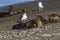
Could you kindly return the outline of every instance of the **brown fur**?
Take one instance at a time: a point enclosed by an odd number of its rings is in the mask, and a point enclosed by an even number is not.
[[[42,16],[38,16],[36,20],[36,23],[37,27],[42,28],[46,23],[47,25],[47,20],[45,20]]]
[[[23,13],[27,11],[25,9],[21,9],[19,10],[15,10],[19,13]]]
[[[40,27],[38,28],[43,27],[43,23],[40,19],[36,19],[36,23],[37,27]]]
[[[60,16],[59,16],[55,14],[51,14],[53,15],[49,15],[49,22],[52,23],[54,22],[55,23],[59,22],[60,18]]]
[[[15,14],[22,13],[26,12],[28,10],[23,9],[15,10],[13,6],[11,5],[10,4],[8,13],[11,15]]]
[[[11,15],[13,15],[15,11],[14,7],[11,5],[9,5],[9,9],[8,13]]]

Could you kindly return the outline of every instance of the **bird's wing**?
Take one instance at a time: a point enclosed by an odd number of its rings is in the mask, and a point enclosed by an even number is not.
[[[40,8],[41,6],[43,8],[44,7],[42,3],[43,2],[39,2],[38,4]]]
[[[22,20],[27,19],[27,17],[26,13],[24,13],[21,19]]]

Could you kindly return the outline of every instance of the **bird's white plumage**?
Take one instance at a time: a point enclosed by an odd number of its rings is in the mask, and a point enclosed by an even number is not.
[[[27,15],[28,14],[24,13],[21,19],[22,20],[26,20],[27,19]]]
[[[43,2],[39,2],[38,4],[39,8],[43,8],[44,7],[42,3]]]

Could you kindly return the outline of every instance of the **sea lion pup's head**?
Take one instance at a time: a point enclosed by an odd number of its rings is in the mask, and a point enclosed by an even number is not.
[[[36,18],[36,23],[37,27],[41,28],[46,24],[47,20],[45,19],[40,15]]]
[[[49,14],[49,19],[48,19],[50,23],[55,23],[59,22],[60,18],[60,16],[59,16],[55,14],[51,14],[50,16]]]

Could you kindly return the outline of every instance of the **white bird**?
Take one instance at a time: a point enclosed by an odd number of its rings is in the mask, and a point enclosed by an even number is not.
[[[38,4],[39,8],[43,8],[44,7],[42,3],[43,2],[39,2]]]
[[[28,14],[24,13],[21,19],[22,20],[26,20],[27,19],[27,15]]]

